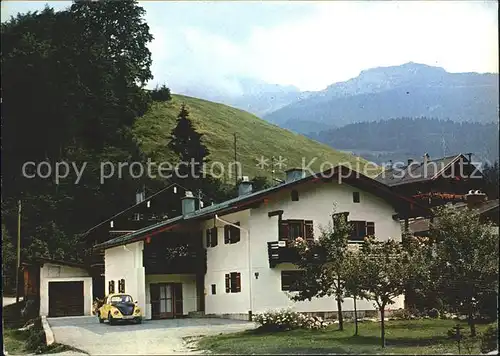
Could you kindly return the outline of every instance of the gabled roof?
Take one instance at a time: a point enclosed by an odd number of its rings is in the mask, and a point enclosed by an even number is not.
[[[465,162],[469,162],[468,158],[461,154],[450,156],[448,156],[436,159],[428,160],[426,165],[424,162],[413,162],[409,165],[399,165],[385,170],[375,177],[376,180],[389,186],[394,186],[418,182],[422,182],[436,179],[449,167],[461,159]]]
[[[312,181],[317,181],[323,179],[338,179],[339,172],[343,178],[342,182],[349,185],[356,186],[365,191],[370,191],[374,194],[383,198],[399,206],[405,205],[421,216],[430,216],[430,210],[411,199],[397,194],[385,185],[360,173],[341,165],[339,165],[313,176],[312,175],[299,179],[245,195],[234,198],[218,204],[212,205],[185,215],[178,216],[141,229],[129,234],[124,235],[104,242],[95,246],[96,249],[103,249],[126,244],[145,239],[147,236],[151,236],[170,229],[186,221],[191,221],[211,217],[217,214],[225,214],[249,208],[253,204],[262,202],[270,194],[302,184]]]

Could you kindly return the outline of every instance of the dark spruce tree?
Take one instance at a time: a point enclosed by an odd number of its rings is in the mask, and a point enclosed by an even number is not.
[[[189,117],[189,112],[183,103],[178,116],[177,123],[171,133],[171,138],[168,146],[178,157],[180,161],[173,173],[173,180],[178,182],[185,187],[198,193],[203,187],[205,181],[202,176],[203,166],[207,161],[209,151],[202,141],[202,134],[198,133]]]
[[[165,85],[160,86],[156,86],[151,92],[151,97],[153,101],[157,102],[161,102],[170,101],[172,97],[171,98],[171,93],[169,88]]]

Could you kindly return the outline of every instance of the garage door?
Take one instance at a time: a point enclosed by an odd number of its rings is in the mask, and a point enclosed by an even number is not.
[[[84,315],[84,284],[82,280],[81,282],[49,282],[49,316],[53,317],[64,316],[77,316]]]

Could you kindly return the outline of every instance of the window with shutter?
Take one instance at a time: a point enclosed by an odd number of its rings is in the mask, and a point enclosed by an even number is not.
[[[232,272],[230,275],[231,293],[237,293],[241,291],[241,280],[240,273],[236,272]]]
[[[214,247],[218,245],[218,231],[217,227],[213,227],[211,230],[211,247]]]
[[[216,286],[217,285],[213,284],[211,286],[211,294],[214,295],[216,294]]]
[[[125,281],[124,279],[120,279],[118,282],[118,292],[121,293],[125,293]]]
[[[353,192],[353,202],[356,203],[360,203],[360,192]]]
[[[303,271],[299,270],[291,270],[287,271],[281,271],[281,290],[284,291],[296,291],[298,290],[297,286],[297,282],[303,277],[304,273]]]
[[[313,221],[311,220],[306,220],[305,223],[305,238],[308,240],[314,240],[314,234]]]
[[[366,225],[366,234],[369,236],[374,236],[375,234],[375,223],[373,222],[367,222]]]
[[[289,234],[288,238],[291,240],[295,240],[298,236],[304,238],[305,236],[304,225],[304,221],[302,220],[288,220],[289,228]]]
[[[225,225],[224,228],[224,242],[225,244],[229,244],[230,242],[230,227],[229,225]]]
[[[299,194],[297,190],[292,190],[291,193],[291,200],[294,201],[299,201]]]
[[[229,274],[225,274],[225,289],[226,293],[230,293],[231,289],[230,282],[230,276]]]
[[[209,248],[207,247],[212,247],[212,240],[211,233],[211,229],[206,229],[206,247]]]
[[[286,220],[280,220],[279,223],[279,240],[281,240],[285,241],[289,239],[289,228],[288,221]]]
[[[362,241],[365,239],[363,238],[367,236],[367,226],[366,221],[350,221],[349,223],[351,224],[352,228],[350,239],[352,241]]]
[[[112,280],[108,282],[108,293],[111,294],[115,293],[115,282]]]

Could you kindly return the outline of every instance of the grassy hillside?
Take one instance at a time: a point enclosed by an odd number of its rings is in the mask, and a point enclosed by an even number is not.
[[[352,155],[336,151],[328,146],[270,124],[247,112],[221,104],[190,97],[178,95],[174,95],[170,102],[154,103],[152,109],[142,118],[137,120],[134,130],[135,136],[139,141],[144,152],[153,160],[158,162],[172,159],[172,155],[167,148],[170,133],[174,125],[182,103],[186,104],[192,120],[200,133],[204,133],[204,141],[211,152],[210,161],[221,161],[225,166],[234,159],[234,133],[237,133],[237,159],[241,162],[243,175],[253,177],[257,175],[271,176],[271,167],[264,170],[257,167],[257,158],[264,156],[268,158],[281,156],[287,159],[286,166],[281,170],[276,169],[275,177],[284,178],[283,170],[293,167],[300,167],[302,163],[302,157],[306,157],[306,162],[317,156],[315,163],[311,165],[314,171],[319,171],[322,162],[326,161],[335,164],[343,162],[350,162],[355,168],[356,161],[362,167],[367,161]],[[324,165],[325,170],[330,165]]]

